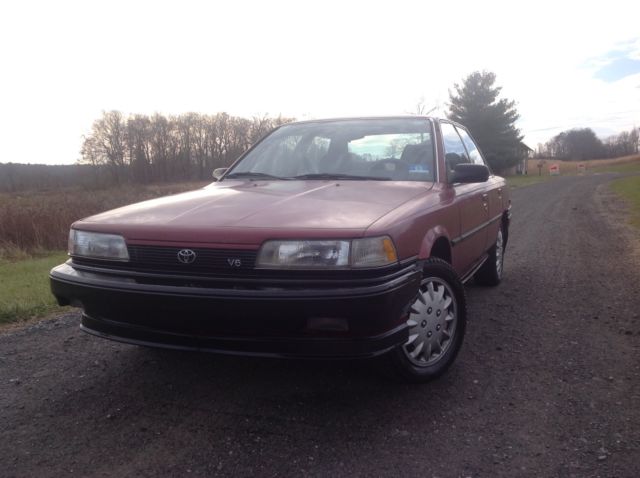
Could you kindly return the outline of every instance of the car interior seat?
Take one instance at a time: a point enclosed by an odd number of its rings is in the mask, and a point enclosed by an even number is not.
[[[425,180],[430,178],[433,170],[433,161],[434,157],[432,145],[426,142],[415,144],[410,144],[406,145],[401,155],[400,160],[408,165],[408,170],[409,178],[414,179],[420,179]]]

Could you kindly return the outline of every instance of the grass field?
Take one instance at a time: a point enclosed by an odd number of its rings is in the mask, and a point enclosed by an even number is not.
[[[622,197],[628,203],[630,210],[630,223],[640,229],[640,175],[636,175],[618,179],[612,182],[611,185],[612,190]]]
[[[627,173],[640,173],[640,160],[636,161],[622,164],[602,165],[593,168],[592,172],[604,172]]]
[[[560,170],[560,174],[578,174],[578,164],[584,164],[587,172],[595,171],[595,172],[613,167],[617,167],[629,164],[640,164],[640,155],[632,155],[618,158],[606,159],[598,159],[583,161],[567,161],[548,159],[542,161],[542,175],[549,176],[549,167],[553,164],[557,164]],[[536,159],[529,159],[527,166],[529,176],[538,175],[538,164],[540,160]]]
[[[622,173],[640,173],[640,155],[634,155],[620,158],[592,160],[580,162],[574,161],[545,160],[540,176],[537,167],[539,160],[528,160],[529,175],[515,175],[506,177],[507,183],[511,188],[515,188],[550,180],[556,177],[550,175],[548,169],[551,164],[558,164],[559,166],[561,175],[574,175],[578,174],[577,166],[581,163],[585,164],[586,168],[585,174],[589,174],[607,172]]]
[[[54,266],[64,262],[67,258],[66,253],[58,252],[43,256],[14,262],[0,261],[0,325],[42,316],[59,309],[49,289],[48,271]]]

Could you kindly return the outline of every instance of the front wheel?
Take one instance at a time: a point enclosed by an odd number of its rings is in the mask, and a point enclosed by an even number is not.
[[[410,382],[427,382],[439,376],[446,371],[455,359],[461,347],[466,327],[466,302],[463,284],[449,264],[439,259],[432,258],[426,261],[423,270],[423,278],[417,295],[410,307],[407,323],[409,327],[409,337],[406,343],[398,346],[389,353],[389,358],[401,377]]]

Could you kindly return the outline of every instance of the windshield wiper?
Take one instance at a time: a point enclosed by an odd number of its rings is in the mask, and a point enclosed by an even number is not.
[[[285,178],[272,175],[266,173],[256,172],[246,171],[248,172],[239,172],[231,173],[225,176],[225,179],[243,178],[256,179],[269,179],[284,180],[289,178]]]
[[[389,180],[391,179],[387,177],[371,176],[362,176],[345,174],[337,173],[310,173],[291,177],[290,179],[303,180],[323,179],[332,180],[378,180],[382,181]]]

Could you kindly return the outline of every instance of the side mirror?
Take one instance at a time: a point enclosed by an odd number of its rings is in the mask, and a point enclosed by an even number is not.
[[[228,169],[229,168],[215,168],[213,172],[213,176],[216,180],[220,180],[223,175],[225,174]]]
[[[450,181],[452,183],[478,183],[485,182],[488,180],[490,173],[486,165],[463,163],[455,165]]]

